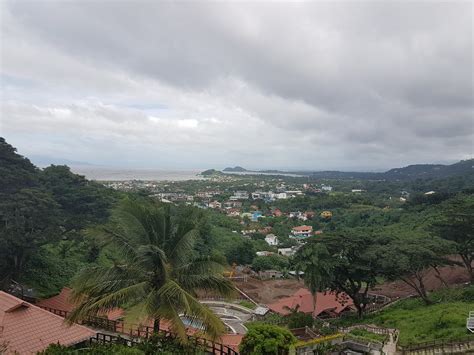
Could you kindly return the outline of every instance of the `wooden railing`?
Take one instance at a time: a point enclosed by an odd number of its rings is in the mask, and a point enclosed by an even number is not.
[[[110,320],[104,317],[89,316],[77,323],[94,328],[105,330],[115,333],[122,334],[128,338],[125,338],[118,335],[114,335],[99,333],[94,337],[90,339],[90,343],[98,343],[103,344],[114,343],[123,344],[129,346],[133,346],[141,342],[139,339],[149,339],[154,333],[153,327],[135,324],[128,324],[121,320]],[[205,338],[192,336],[188,335],[188,342],[200,347],[213,354],[220,355],[238,355],[238,352],[228,346],[221,343],[215,342]],[[52,308],[39,306],[42,308],[61,317],[66,318],[71,312]],[[158,334],[174,338],[175,334],[166,330],[161,329]]]

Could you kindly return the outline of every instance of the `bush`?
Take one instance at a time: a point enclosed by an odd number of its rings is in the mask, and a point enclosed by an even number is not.
[[[279,354],[288,352],[292,344],[296,343],[297,340],[289,330],[276,326],[264,324],[261,324],[252,326],[244,337],[239,348],[242,355],[253,354],[251,355]]]
[[[474,286],[471,286],[463,290],[462,295],[462,301],[469,302],[474,302]]]
[[[295,328],[312,327],[313,323],[313,318],[311,314],[306,314],[302,312],[296,312],[291,314],[288,316],[288,328],[293,329]]]

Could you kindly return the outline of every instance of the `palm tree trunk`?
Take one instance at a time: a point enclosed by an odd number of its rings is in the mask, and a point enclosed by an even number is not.
[[[160,317],[156,317],[154,320],[153,325],[153,333],[155,334],[159,333],[160,329]]]
[[[313,293],[313,317],[316,317],[315,312],[316,312],[317,298],[317,294],[318,292],[317,291]]]

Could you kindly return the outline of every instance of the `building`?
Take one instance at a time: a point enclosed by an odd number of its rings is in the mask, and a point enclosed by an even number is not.
[[[280,217],[284,214],[283,213],[280,209],[277,208],[273,210],[272,213],[274,217]]]
[[[44,350],[51,344],[60,344],[66,346],[72,346],[78,344],[87,343],[91,337],[95,336],[96,332],[84,326],[75,324],[68,325],[63,318],[39,307],[15,297],[0,290],[0,344],[4,343],[6,347],[5,353],[10,354],[35,354]]]
[[[333,188],[332,186],[322,185],[321,188],[321,190],[327,192],[331,192]]]
[[[340,316],[343,313],[351,310],[353,305],[352,300],[347,295],[343,294],[338,295],[334,292],[318,292],[317,295],[316,309],[315,310],[313,304],[314,298],[308,289],[304,288],[301,288],[291,296],[283,298],[268,306],[270,310],[281,315],[287,315],[291,313],[291,311],[297,308],[299,312],[310,314],[314,317],[319,317],[323,318]]]
[[[278,251],[277,249],[278,254],[284,256],[288,257],[293,256],[296,252],[297,249],[295,248],[289,247],[291,248],[278,248]]]
[[[220,209],[222,206],[223,205],[219,202],[217,201],[213,201],[209,203],[208,206],[210,208],[216,209]]]
[[[234,208],[229,208],[231,209],[227,209],[226,212],[227,216],[232,217],[239,217],[241,212],[240,209]]]
[[[307,238],[311,236],[313,232],[313,230],[312,226],[302,225],[304,226],[299,226],[292,228],[292,234],[290,237],[290,238],[294,238],[301,239]]]
[[[332,218],[333,215],[331,211],[325,211],[321,212],[320,216],[323,218],[328,219]]]
[[[241,200],[245,200],[249,198],[249,195],[247,191],[235,191],[233,195],[233,196],[230,197],[231,202],[232,201]]]
[[[265,241],[266,241],[268,245],[273,246],[277,246],[279,244],[278,239],[278,237],[273,234],[268,234],[267,236],[266,234]]]
[[[61,311],[67,313],[71,312],[75,307],[71,300],[72,290],[68,287],[63,287],[60,293],[47,299],[39,300],[36,304],[38,307],[49,310]],[[110,320],[118,320],[124,316],[124,313],[122,309],[117,308],[109,311],[101,316],[106,318]]]

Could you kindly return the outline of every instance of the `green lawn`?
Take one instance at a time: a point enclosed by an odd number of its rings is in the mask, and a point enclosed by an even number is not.
[[[439,339],[448,340],[452,340],[464,337],[470,334],[466,329],[466,321],[469,311],[474,311],[474,301],[472,298],[472,293],[473,287],[466,289],[445,290],[431,295],[436,304],[426,306],[418,299],[411,299],[402,301],[390,307],[379,313],[367,316],[362,320],[357,320],[353,318],[342,320],[341,324],[347,325],[357,323],[372,324],[392,328],[396,328],[400,330],[400,336],[399,345],[406,345]]]

